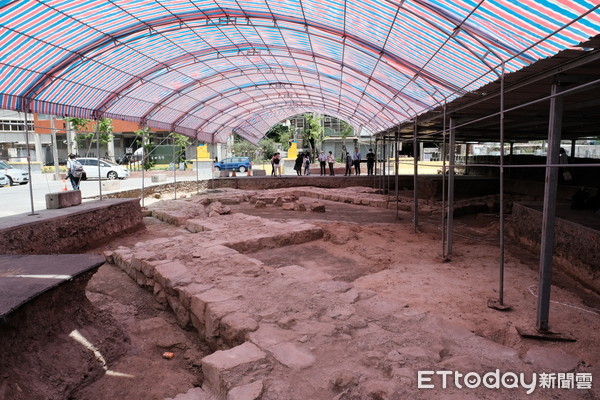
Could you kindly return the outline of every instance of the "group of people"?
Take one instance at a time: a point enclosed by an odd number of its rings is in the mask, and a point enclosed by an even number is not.
[[[345,176],[349,176],[352,175],[352,167],[354,167],[355,175],[361,175],[361,166],[362,156],[357,146],[355,148],[354,152],[351,156],[349,152],[346,152],[346,161],[345,165],[346,167],[345,172]],[[372,149],[370,149],[366,156],[367,166],[367,171],[368,175],[373,175],[376,156]]]
[[[356,175],[361,175],[361,166],[362,156],[357,146],[353,154],[346,152],[346,167],[345,176],[352,175],[352,166]],[[334,170],[335,158],[330,150],[327,155],[322,150],[317,158],[320,166],[320,176],[327,176],[327,166],[329,169],[329,176],[335,176]],[[311,159],[310,152],[299,153],[294,164],[294,169],[298,176],[306,175],[310,175],[310,169]],[[271,160],[273,176],[281,176],[281,169],[280,165],[281,161],[280,153],[276,153]],[[376,156],[371,148],[366,156],[367,166],[367,171],[368,175],[373,175]]]

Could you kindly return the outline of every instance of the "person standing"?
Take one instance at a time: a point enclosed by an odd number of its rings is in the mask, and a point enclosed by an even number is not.
[[[360,168],[361,158],[361,154],[359,151],[358,147],[355,147],[355,151],[352,157],[353,162],[355,170],[355,174],[358,175],[360,175]]]
[[[374,167],[376,156],[372,149],[369,149],[369,154],[368,152],[366,156],[367,164],[368,175],[374,175]]]
[[[297,173],[298,177],[302,175],[302,170],[304,159],[303,153],[299,153],[297,156],[296,161],[295,159],[294,169]]]
[[[281,177],[281,159],[280,154],[279,152],[275,154],[273,158],[274,174],[277,177]]]
[[[334,166],[335,160],[331,150],[328,154],[327,157],[327,162],[329,166],[330,176],[334,176]]]
[[[304,156],[304,175],[310,175],[310,156],[309,152],[306,152]]]
[[[350,176],[352,172],[352,168],[353,162],[352,158],[349,152],[346,152],[345,167],[346,167],[345,172],[345,176]]]
[[[323,151],[321,151],[319,156],[318,159],[320,163],[320,174],[321,176],[325,176],[326,174],[326,166],[327,158]]]
[[[67,176],[70,180],[73,190],[80,190],[79,186],[83,171],[83,168],[80,162],[76,158],[75,154],[71,153],[68,157],[67,164]]]

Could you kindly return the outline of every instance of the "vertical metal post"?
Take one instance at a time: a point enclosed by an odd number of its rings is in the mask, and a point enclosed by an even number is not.
[[[399,125],[396,130],[395,137],[394,157],[395,163],[395,182],[396,202],[396,219],[399,219],[399,157],[398,152],[399,130]]]
[[[414,215],[413,213],[414,230],[415,234],[418,230],[419,222],[418,214],[419,216],[418,190],[418,143],[417,139],[418,127],[416,116],[414,122],[413,147],[413,164],[414,168],[413,187],[413,204]]]
[[[550,298],[552,275],[552,258],[554,243],[554,236],[558,171],[557,167],[551,166],[559,163],[559,152],[561,137],[563,102],[562,96],[556,96],[561,90],[560,86],[556,83],[552,85],[551,92],[553,96],[550,101],[550,109],[548,137],[548,147],[546,165],[542,228],[541,234],[540,263],[538,297],[536,326],[539,331],[548,331]]]
[[[571,151],[570,156],[569,163],[573,163],[575,158],[576,146],[576,139],[572,139],[571,142]]]
[[[199,194],[199,169],[198,150],[198,139],[196,139],[196,144],[195,148],[196,154],[195,158],[196,162],[196,178],[197,194]]]
[[[374,165],[373,183],[373,187],[375,188],[377,184],[378,165],[379,161],[378,152],[378,138],[376,138],[375,141],[375,146],[374,151],[376,159]]]
[[[502,73],[500,83],[500,119],[499,123],[500,145],[500,157],[499,180],[499,240],[499,264],[499,295],[498,302],[500,306],[504,306],[504,283],[505,261],[505,249],[504,234],[505,230],[504,223],[504,161],[505,154],[504,147],[504,64],[502,64]]]
[[[143,133],[142,134],[142,141],[141,139],[142,147],[141,165],[142,175],[141,197],[141,207],[144,207],[145,192],[145,174],[146,156],[145,151],[146,139],[145,135],[146,131],[145,127],[143,128],[142,129]]]
[[[29,144],[29,133],[28,120],[27,105],[24,108],[24,126],[26,138],[26,143],[27,149],[26,153],[27,155],[27,159],[29,178],[29,190],[30,196],[31,214],[28,215],[36,215],[34,208],[33,187],[33,183],[31,165],[31,158]]]
[[[97,116],[96,121],[96,139],[97,143],[96,145],[97,153],[98,169],[98,173],[99,195],[99,200],[101,201],[103,200],[102,189],[102,179],[100,161],[100,139],[99,135],[100,125],[100,120]]]
[[[442,259],[447,259],[446,246],[446,191],[446,155],[447,151],[446,138],[447,129],[446,124],[446,101],[443,108],[443,129],[442,136],[443,140],[441,153],[441,157],[443,161],[442,166],[442,224],[441,228],[442,238]]]
[[[175,164],[175,137],[173,136],[173,132],[171,132],[172,143],[173,149],[173,156],[172,161],[174,176],[174,198],[176,201],[177,197],[177,183],[176,174],[177,168]]]
[[[447,227],[447,236],[446,251],[447,255],[452,254],[453,240],[453,223],[454,201],[454,183],[455,161],[455,123],[454,118],[450,118],[449,137],[448,151],[449,159],[448,182],[448,204]]]
[[[50,122],[51,124],[52,146],[53,155],[54,163],[53,161],[55,171],[54,176],[55,174],[55,181],[59,181],[60,177],[59,166],[58,151],[57,138],[55,124],[55,116],[51,116]]]

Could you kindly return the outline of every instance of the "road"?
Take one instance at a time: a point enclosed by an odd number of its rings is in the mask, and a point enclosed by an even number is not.
[[[30,184],[24,185],[0,187],[0,217],[32,212],[30,189]],[[33,194],[33,208],[34,212],[46,209],[45,194],[60,191],[66,187],[69,191],[72,189],[69,181],[66,182],[53,180],[54,174],[33,173],[31,182]],[[109,182],[118,182],[119,189],[111,191],[102,190],[103,194],[119,191],[141,188],[142,184],[142,178],[134,176],[123,180]],[[81,190],[84,201],[89,198],[99,195],[99,184],[98,180],[81,181]],[[177,181],[187,181],[196,179],[195,173],[192,174],[188,173],[178,173],[177,177]],[[143,184],[147,187],[157,185],[157,183],[152,183],[150,177],[146,177]],[[167,172],[167,182],[173,182],[172,172]],[[108,182],[105,179],[101,182]]]

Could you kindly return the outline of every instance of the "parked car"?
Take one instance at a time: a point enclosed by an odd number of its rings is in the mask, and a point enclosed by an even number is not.
[[[98,162],[100,162],[100,177],[112,180],[119,179],[124,179],[130,175],[130,171],[125,167],[107,160],[92,158],[76,158],[82,165],[86,174],[88,179],[94,178],[98,178],[99,171],[98,166]]]
[[[12,167],[11,165],[4,161],[0,161],[0,171],[8,177],[9,183],[10,185],[23,184],[27,184],[29,181],[29,173],[28,171]]]
[[[226,158],[219,162],[215,162],[214,167],[218,170],[236,170],[240,172],[244,172],[252,168],[252,163],[249,157],[229,157],[231,158]]]
[[[10,184],[10,182],[6,174],[0,173],[0,187],[2,187],[6,186]]]

